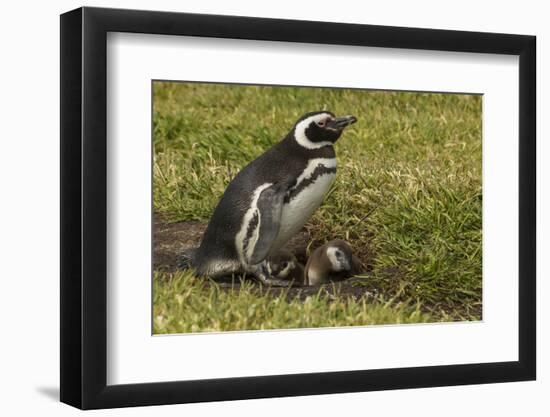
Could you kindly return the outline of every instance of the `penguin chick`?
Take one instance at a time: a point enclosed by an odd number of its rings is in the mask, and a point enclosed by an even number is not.
[[[344,279],[363,272],[363,267],[358,258],[353,255],[352,250],[349,244],[343,240],[339,239],[335,239],[316,249],[309,258],[305,268],[304,277],[304,284],[312,286],[327,283],[331,281]]]
[[[299,263],[294,254],[286,250],[281,250],[267,259],[267,269],[271,277],[278,280],[283,280],[292,281],[294,285],[303,285],[304,275],[304,269],[303,265]]]

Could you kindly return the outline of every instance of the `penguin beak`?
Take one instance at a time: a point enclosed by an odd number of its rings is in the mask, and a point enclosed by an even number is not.
[[[341,130],[357,121],[357,118],[351,115],[340,117],[334,119],[330,122],[327,124],[327,128],[337,130]]]

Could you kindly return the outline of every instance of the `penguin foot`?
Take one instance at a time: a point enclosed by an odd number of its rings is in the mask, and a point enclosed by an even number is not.
[[[257,276],[258,280],[264,285],[274,286],[279,287],[288,287],[292,285],[292,281],[282,280],[280,279],[270,278],[263,276]]]
[[[277,279],[270,276],[269,270],[266,262],[265,261],[261,263],[254,266],[249,269],[249,273],[251,273],[258,281],[264,285],[274,286],[281,287],[286,287],[290,286],[293,282],[287,280]]]

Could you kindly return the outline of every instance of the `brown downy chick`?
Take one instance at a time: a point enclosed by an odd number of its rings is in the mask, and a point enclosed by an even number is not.
[[[332,281],[342,280],[363,272],[363,266],[357,257],[353,255],[352,250],[349,244],[343,240],[339,239],[335,239],[316,249],[309,258],[305,268],[304,277],[304,283],[311,286],[323,284]]]

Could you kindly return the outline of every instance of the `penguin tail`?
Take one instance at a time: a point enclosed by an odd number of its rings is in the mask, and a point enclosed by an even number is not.
[[[187,270],[195,267],[194,265],[194,261],[196,253],[198,249],[199,248],[191,248],[183,251],[182,252],[179,257],[178,262],[178,268],[182,270]]]

